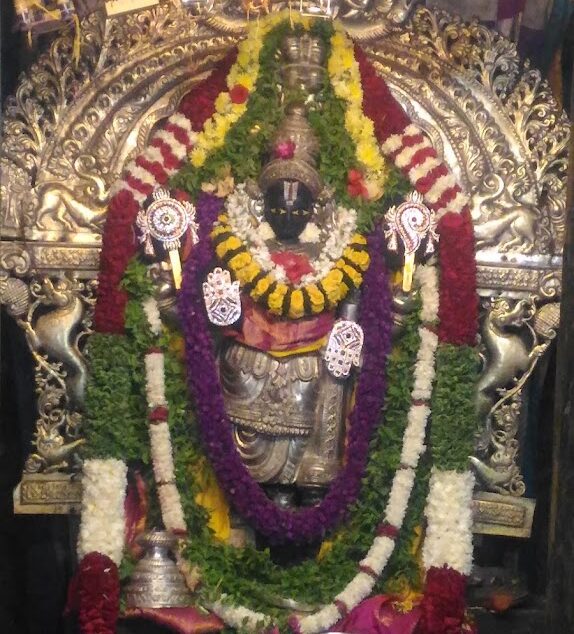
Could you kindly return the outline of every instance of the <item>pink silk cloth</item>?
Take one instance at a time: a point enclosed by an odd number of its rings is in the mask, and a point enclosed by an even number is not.
[[[219,632],[224,628],[224,624],[215,614],[206,614],[195,608],[191,607],[187,608],[129,608],[122,615],[122,619],[138,618],[151,621],[163,627],[168,628],[178,634],[205,634]]]
[[[384,595],[379,595],[366,600],[349,613],[347,617],[331,629],[332,632],[338,632],[342,634],[413,634],[420,618],[420,610],[416,607],[409,612],[400,613],[393,607],[396,597]],[[224,628],[223,622],[216,616],[212,614],[205,614],[194,608],[171,608],[149,609],[134,608],[126,611],[121,618],[140,618],[152,621],[159,625],[170,629],[177,634],[203,634],[219,632]],[[274,634],[272,629],[268,634]]]
[[[397,597],[385,595],[378,595],[364,601],[351,611],[348,616],[330,630],[346,634],[414,634],[420,617],[420,610],[417,606],[409,612],[401,613],[394,608]]]
[[[242,297],[242,321],[239,330],[228,329],[225,334],[250,347],[267,352],[282,352],[295,351],[310,345],[327,336],[333,327],[334,317],[332,313],[326,312],[314,317],[292,321],[284,320],[269,315],[266,310],[256,305],[254,301],[246,297]]]

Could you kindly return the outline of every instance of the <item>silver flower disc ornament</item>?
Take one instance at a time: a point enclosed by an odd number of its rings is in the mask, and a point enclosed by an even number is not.
[[[168,190],[159,187],[152,194],[153,201],[149,204],[147,208],[139,212],[135,223],[140,230],[139,241],[144,244],[144,254],[151,256],[155,255],[152,239],[156,239],[169,254],[175,284],[178,289],[181,284],[181,263],[178,251],[181,245],[181,239],[189,229],[194,245],[198,240],[198,227],[195,218],[195,208],[191,203],[179,201],[171,196]]]
[[[349,375],[353,366],[359,366],[364,339],[362,327],[355,322],[347,320],[341,320],[336,322],[330,334],[325,354],[325,362],[330,373],[337,378],[343,378]]]
[[[425,253],[429,254],[434,251],[434,242],[439,239],[436,230],[436,219],[433,212],[424,204],[422,195],[415,191],[408,195],[406,201],[397,207],[390,207],[385,216],[386,224],[385,235],[388,240],[388,248],[392,251],[398,251],[398,239],[404,245],[403,291],[407,292],[411,290],[414,268],[414,260],[416,251],[420,248],[422,241],[427,238]]]
[[[203,295],[208,317],[211,322],[218,326],[227,326],[236,322],[241,315],[241,305],[239,281],[231,282],[231,277],[229,271],[218,267],[208,274],[206,282],[203,283]]]

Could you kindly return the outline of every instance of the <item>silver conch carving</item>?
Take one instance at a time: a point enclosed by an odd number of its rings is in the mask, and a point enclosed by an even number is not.
[[[359,367],[360,363],[364,339],[363,330],[359,324],[349,320],[340,320],[336,322],[331,331],[325,353],[325,360],[327,368],[332,375],[337,378],[341,378],[348,377],[353,366]]]
[[[218,267],[208,274],[206,282],[203,283],[203,294],[208,317],[211,322],[218,326],[226,326],[235,323],[241,315],[241,307],[240,288],[239,281],[232,282],[230,272]]]

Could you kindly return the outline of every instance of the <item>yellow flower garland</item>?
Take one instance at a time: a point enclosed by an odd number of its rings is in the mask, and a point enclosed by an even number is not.
[[[234,278],[240,282],[240,286],[255,301],[263,305],[274,315],[296,319],[317,315],[325,311],[334,309],[347,295],[352,289],[361,287],[363,274],[369,266],[370,258],[366,248],[367,241],[363,235],[356,233],[352,236],[341,257],[324,277],[315,282],[297,286],[275,280],[273,272],[265,272],[255,260],[244,243],[233,231],[226,215],[222,213],[211,234],[217,257],[228,267]]]
[[[190,162],[196,168],[203,166],[210,154],[224,145],[226,136],[230,129],[243,115],[247,111],[248,97],[243,104],[233,103],[230,93],[231,89],[239,85],[245,87],[249,93],[255,88],[259,73],[259,58],[264,39],[269,32],[286,19],[291,19],[292,24],[301,24],[307,31],[312,23],[309,18],[285,10],[278,13],[269,15],[249,24],[247,36],[238,46],[238,53],[237,58],[228,75],[227,80],[228,91],[221,92],[215,100],[215,113],[204,125],[190,154]]]
[[[389,167],[379,148],[375,135],[373,121],[363,114],[362,106],[363,94],[358,63],[355,60],[353,43],[346,34],[341,24],[335,21],[334,25],[335,31],[331,39],[332,51],[327,65],[330,81],[336,95],[347,103],[347,108],[345,114],[345,126],[355,144],[357,161],[361,167],[365,177],[365,184],[369,194],[369,199],[376,200],[383,194],[386,181],[388,177]]]

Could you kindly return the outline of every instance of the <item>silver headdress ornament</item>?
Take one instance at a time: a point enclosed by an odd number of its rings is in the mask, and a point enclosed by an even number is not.
[[[275,135],[272,149],[275,157],[262,169],[259,179],[259,186],[263,192],[271,185],[279,180],[288,179],[299,181],[308,187],[314,198],[318,197],[324,186],[320,175],[316,167],[316,159],[319,149],[319,143],[306,117],[306,111],[304,106],[300,104],[293,104],[287,108],[286,115]]]

